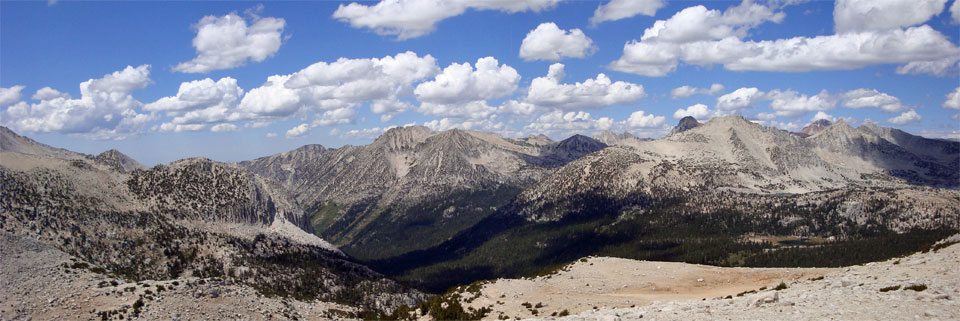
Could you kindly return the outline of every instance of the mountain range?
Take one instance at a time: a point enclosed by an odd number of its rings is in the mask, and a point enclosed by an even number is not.
[[[401,304],[413,304],[424,298],[423,294],[389,279],[356,262],[332,245],[313,235],[309,221],[297,202],[276,182],[262,178],[236,165],[199,158],[187,159],[149,169],[114,149],[93,157],[47,146],[2,128],[0,132],[0,187],[0,230],[12,235],[44,242],[114,275],[131,281],[176,279],[184,277],[233,278],[266,294],[320,299],[387,313]]]
[[[845,122],[818,121],[796,134],[761,125],[736,115],[701,122],[686,116],[668,136],[654,140],[606,131],[594,137],[575,135],[559,142],[542,135],[514,139],[483,132],[455,129],[438,132],[417,125],[390,129],[368,145],[334,148],[312,145],[240,163],[223,163],[197,157],[148,168],[114,149],[95,156],[47,146],[0,127],[1,230],[19,237],[36,239],[130,279],[167,279],[186,276],[231,278],[269,294],[334,301],[387,314],[400,305],[413,305],[427,297],[418,288],[432,293],[478,280],[527,275],[592,254],[731,266],[851,264],[897,254],[903,247],[872,250],[853,258],[825,247],[801,247],[802,257],[817,257],[804,262],[778,255],[780,244],[752,240],[757,236],[790,235],[834,240],[837,244],[934,231],[960,230],[960,143],[926,138],[872,124],[852,127]]]

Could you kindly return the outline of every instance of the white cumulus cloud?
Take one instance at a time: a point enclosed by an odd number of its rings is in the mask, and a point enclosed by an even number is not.
[[[229,77],[225,77],[215,82],[211,78],[181,83],[176,96],[163,97],[154,102],[144,105],[143,109],[148,111],[163,112],[169,117],[174,117],[170,123],[177,125],[214,123],[239,118],[235,108],[240,98],[243,94],[243,90],[237,85],[237,80]],[[169,125],[165,127],[161,124],[161,128],[175,131],[178,127]],[[215,127],[210,130],[219,131],[226,127]],[[182,127],[178,128],[198,128],[196,127]]]
[[[614,21],[639,15],[654,16],[658,10],[666,4],[663,0],[612,0],[607,3],[600,5],[595,11],[593,15],[589,20],[591,25],[594,26],[606,21]]]
[[[35,92],[35,93],[31,98],[35,100],[50,100],[58,98],[62,98],[67,99],[71,98],[68,93],[64,93],[50,87],[43,87]],[[1,102],[0,105],[4,105]]]
[[[714,83],[708,88],[699,88],[686,85],[672,89],[670,93],[671,98],[675,100],[684,98],[699,94],[706,95],[713,95],[722,92],[725,88],[722,84]]]
[[[960,87],[957,87],[955,90],[949,93],[945,96],[945,100],[942,104],[942,107],[950,109],[955,109],[960,110]]]
[[[862,88],[850,91],[849,91],[841,95],[843,102],[843,106],[851,108],[878,107],[885,112],[893,113],[905,110],[907,107],[903,106],[899,98],[880,92],[875,89],[869,89]]]
[[[497,59],[491,57],[479,58],[474,67],[469,63],[454,63],[444,69],[442,73],[436,75],[434,80],[423,82],[416,87],[415,94],[419,101],[440,104],[456,104],[502,97],[513,93],[517,88],[521,77],[515,69],[505,64],[500,65]]]
[[[289,80],[290,76],[273,75],[269,77],[264,85],[250,90],[242,99],[237,108],[238,114],[237,119],[244,119],[265,121],[281,119],[292,115],[301,109],[300,97],[297,91],[286,87],[285,83]]]
[[[634,40],[625,43],[622,57],[608,65],[610,69],[647,76],[663,76],[676,70],[680,62],[702,66],[721,64],[728,70],[743,71],[801,72],[819,70],[850,70],[878,64],[904,64],[898,68],[897,73],[926,73],[942,76],[960,68],[956,66],[960,56],[960,49],[949,38],[927,25],[899,28],[869,28],[830,35],[756,41],[744,39],[750,29],[766,21],[779,22],[783,17],[782,12],[776,12],[765,6],[746,1],[740,5],[728,9],[722,13],[717,10],[707,10],[701,6],[690,7],[679,12],[668,20],[660,20],[646,30],[640,41]]]
[[[354,59],[341,58],[332,63],[318,62],[292,75],[289,82],[285,83],[286,88],[296,90],[303,104],[319,110],[325,110],[351,107],[371,101],[371,111],[378,114],[392,114],[409,109],[410,104],[398,100],[403,97],[413,96],[413,83],[433,76],[440,71],[435,58],[429,55],[421,57],[410,51],[382,58]]]
[[[427,127],[435,131],[445,131],[453,128],[468,130],[475,130],[491,132],[502,132],[505,127],[505,123],[490,119],[473,120],[459,121],[448,118],[443,118],[441,119],[424,122],[423,126]]]
[[[943,11],[947,0],[839,0],[835,2],[834,14],[835,28],[838,33],[878,30],[896,29],[921,24]]]
[[[811,122],[814,122],[820,120],[827,120],[831,122],[833,122],[837,120],[837,118],[823,111],[819,111],[811,118]]]
[[[665,116],[656,116],[652,114],[645,114],[645,111],[639,110],[632,113],[625,122],[625,125],[630,128],[651,128],[658,127],[662,126],[665,122]]]
[[[584,58],[591,55],[596,49],[591,39],[586,36],[580,29],[562,30],[553,22],[539,24],[537,28],[529,32],[523,40],[520,49],[518,56],[528,61],[535,60],[559,60],[563,57]]]
[[[5,106],[12,105],[20,101],[22,96],[21,91],[26,87],[21,85],[18,85],[7,88],[0,88],[0,106]]]
[[[540,115],[537,119],[526,126],[525,130],[533,132],[549,134],[566,133],[578,133],[597,132],[610,129],[616,124],[613,119],[608,117],[594,118],[587,112],[582,111],[572,112],[565,112],[558,110],[557,110]]]
[[[711,118],[718,114],[716,110],[711,110],[707,105],[701,104],[697,104],[686,107],[686,109],[677,109],[673,115],[674,119],[678,119],[689,116],[696,118],[694,119],[702,120]]]
[[[770,106],[775,112],[776,116],[794,117],[802,115],[812,111],[823,111],[833,109],[837,103],[837,99],[825,90],[822,91],[816,95],[810,96],[790,90],[783,91],[777,90],[773,90],[767,93],[767,98],[772,100]]]
[[[758,102],[766,98],[766,93],[765,93],[754,87],[748,88],[740,88],[730,93],[718,97],[717,102],[717,109],[724,111],[730,111],[751,108]]]
[[[950,5],[949,11],[951,15],[952,21],[952,23],[956,24],[960,24],[960,1],[955,0],[951,6]]]
[[[236,131],[240,129],[240,127],[236,125],[228,123],[219,123],[221,124],[214,125],[211,129],[212,132],[225,132]]]
[[[497,108],[487,104],[487,100],[504,97],[513,93],[517,90],[521,76],[515,69],[505,64],[501,64],[493,57],[479,58],[474,66],[469,63],[452,63],[433,79],[419,84],[414,91],[416,97],[420,102],[420,106],[416,109],[421,113],[435,116],[477,120],[486,118],[496,113]]]
[[[139,134],[146,123],[152,119],[151,115],[137,113],[137,109],[143,104],[130,95],[132,91],[143,88],[150,84],[149,71],[150,65],[143,65],[136,67],[128,66],[122,70],[107,74],[100,78],[87,80],[80,84],[81,99],[69,99],[61,95],[32,105],[22,102],[10,107],[0,115],[3,122],[18,131],[33,132],[71,134],[94,139],[123,139]]]
[[[308,124],[301,124],[299,125],[294,127],[288,130],[285,135],[287,139],[291,138],[294,138],[301,137],[305,135],[309,132],[310,128]]]
[[[901,125],[907,124],[919,121],[923,118],[913,109],[904,112],[898,116],[888,119],[887,122],[892,124]]]
[[[399,40],[404,40],[419,37],[430,33],[436,30],[436,24],[442,20],[463,14],[467,9],[484,10],[495,10],[510,13],[529,11],[537,12],[554,7],[561,0],[511,0],[507,1],[495,0],[463,0],[455,1],[433,0],[382,0],[374,5],[368,5],[355,2],[345,5],[341,4],[331,17],[348,24],[355,28],[367,28],[382,36],[395,36]]]
[[[178,64],[172,70],[187,73],[205,73],[215,70],[228,69],[243,65],[248,60],[259,62],[274,55],[282,45],[283,31],[285,20],[280,18],[264,17],[254,17],[249,26],[246,19],[232,13],[221,17],[211,16],[204,16],[196,25],[197,34],[193,41],[193,45],[197,52],[197,57],[189,61]]]
[[[556,108],[565,110],[584,109],[595,109],[615,105],[629,104],[647,96],[642,85],[621,81],[614,82],[604,74],[598,74],[596,78],[572,84],[567,84],[559,82],[565,77],[564,64],[556,63],[550,66],[546,76],[533,79],[525,101],[541,107]]]
[[[312,127],[323,126],[328,126],[355,123],[357,115],[353,108],[347,107],[324,111],[318,118],[313,121],[311,125]]]

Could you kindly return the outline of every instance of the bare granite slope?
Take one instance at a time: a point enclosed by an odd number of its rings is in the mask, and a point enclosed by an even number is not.
[[[936,320],[960,320],[960,271],[956,268],[960,263],[960,235],[955,235],[934,246],[932,250],[900,258],[839,269],[816,278],[784,278],[767,282],[765,287],[743,295],[724,296],[725,292],[699,300],[672,299],[668,294],[653,304],[640,304],[631,308],[599,308],[562,318],[541,318],[541,320],[679,320],[816,320],[832,319],[853,320],[896,320],[913,319]],[[595,261],[598,269],[625,269],[621,262]],[[738,273],[760,277],[765,273],[763,269],[739,269]],[[702,287],[709,288],[716,279],[703,275]],[[810,269],[790,269],[794,273],[809,273]],[[785,287],[775,287],[782,281]],[[563,273],[555,277],[562,279]],[[552,306],[549,311],[559,309]]]

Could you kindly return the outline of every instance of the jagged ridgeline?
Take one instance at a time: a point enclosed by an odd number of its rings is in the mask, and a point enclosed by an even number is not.
[[[929,139],[870,124],[854,128],[843,122],[819,121],[794,134],[732,116],[702,122],[684,117],[668,137],[652,140],[608,132],[592,137],[577,135],[558,142],[542,135],[513,139],[489,133],[460,130],[437,132],[418,126],[390,129],[369,145],[336,148],[308,145],[288,152],[231,165],[196,158],[147,169],[114,151],[91,157],[42,145],[7,131],[3,138],[3,229],[40,238],[121,273],[145,277],[173,277],[184,274],[233,276],[268,292],[331,299],[387,310],[402,302],[413,302],[422,296],[348,259],[355,258],[382,273],[434,292],[483,279],[529,275],[591,254],[733,266],[836,266],[877,260],[916,251],[960,227],[960,143]]]
[[[434,132],[424,126],[390,129],[370,145],[327,149],[318,145],[308,145],[289,152],[239,163],[254,172],[282,183],[307,210],[316,234],[334,243],[350,255],[366,260],[387,258],[437,245],[461,231],[473,226],[516,197],[521,190],[533,184],[565,164],[608,145],[580,134],[557,143],[542,135],[519,139],[508,139],[494,134],[456,129],[443,132]]]
[[[405,157],[383,156],[379,159],[406,159],[410,165],[435,170],[444,166],[439,160],[441,153],[446,161],[476,164],[460,170],[496,168],[519,163],[515,168],[533,168],[541,176],[526,180],[504,181],[515,190],[482,204],[490,206],[488,213],[469,212],[481,203],[456,203],[455,192],[438,198],[416,197],[390,190],[409,191],[409,195],[428,195],[424,190],[464,190],[465,182],[443,179],[442,171],[408,171],[404,174],[425,173],[428,180],[403,177],[387,168],[372,202],[356,203],[337,201],[335,194],[303,193],[304,201],[314,198],[337,206],[320,207],[329,233],[349,253],[357,253],[379,270],[436,291],[475,280],[528,274],[590,254],[735,266],[832,266],[866,262],[911,252],[960,227],[960,195],[957,191],[960,172],[960,143],[929,139],[871,125],[854,128],[843,122],[824,124],[807,137],[763,126],[736,116],[713,119],[705,124],[685,118],[670,136],[657,140],[643,140],[607,133],[598,136],[613,145],[571,160],[560,166],[527,167],[547,157],[531,154],[517,158],[496,157],[497,162],[480,163],[483,153],[471,154],[476,145],[453,152],[414,153],[453,133],[429,134],[400,153]],[[775,236],[798,236],[797,248],[785,249]],[[429,229],[460,217],[458,229]],[[337,238],[346,230],[358,231],[353,238]],[[297,166],[279,164],[274,167],[299,170]],[[338,155],[332,159],[359,159]],[[418,183],[402,185],[407,179]],[[795,253],[790,257],[775,253]]]
[[[108,272],[133,280],[155,279],[160,280],[184,277],[224,278],[255,287],[264,294],[344,303],[356,307],[387,312],[402,304],[413,304],[424,298],[421,293],[403,286],[350,259],[333,246],[313,235],[309,219],[295,200],[291,199],[278,183],[266,180],[234,164],[219,163],[206,159],[188,159],[148,169],[118,151],[112,150],[96,156],[83,155],[43,145],[2,128],[0,157],[0,229],[15,235],[40,240],[103,268]]]

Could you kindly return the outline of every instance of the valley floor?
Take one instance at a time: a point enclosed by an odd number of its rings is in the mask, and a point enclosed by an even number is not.
[[[960,243],[934,251],[914,254],[907,257],[838,269],[787,269],[725,268],[678,263],[639,261],[599,257],[579,261],[551,275],[528,279],[503,279],[484,285],[475,299],[465,305],[473,308],[492,307],[493,311],[484,319],[511,318],[541,318],[545,320],[717,320],[866,320],[919,319],[960,320]],[[571,314],[564,318],[552,317],[553,312],[559,316],[564,309]],[[960,242],[960,234],[945,241]],[[787,289],[774,290],[783,281]],[[465,292],[465,298],[474,296]]]

